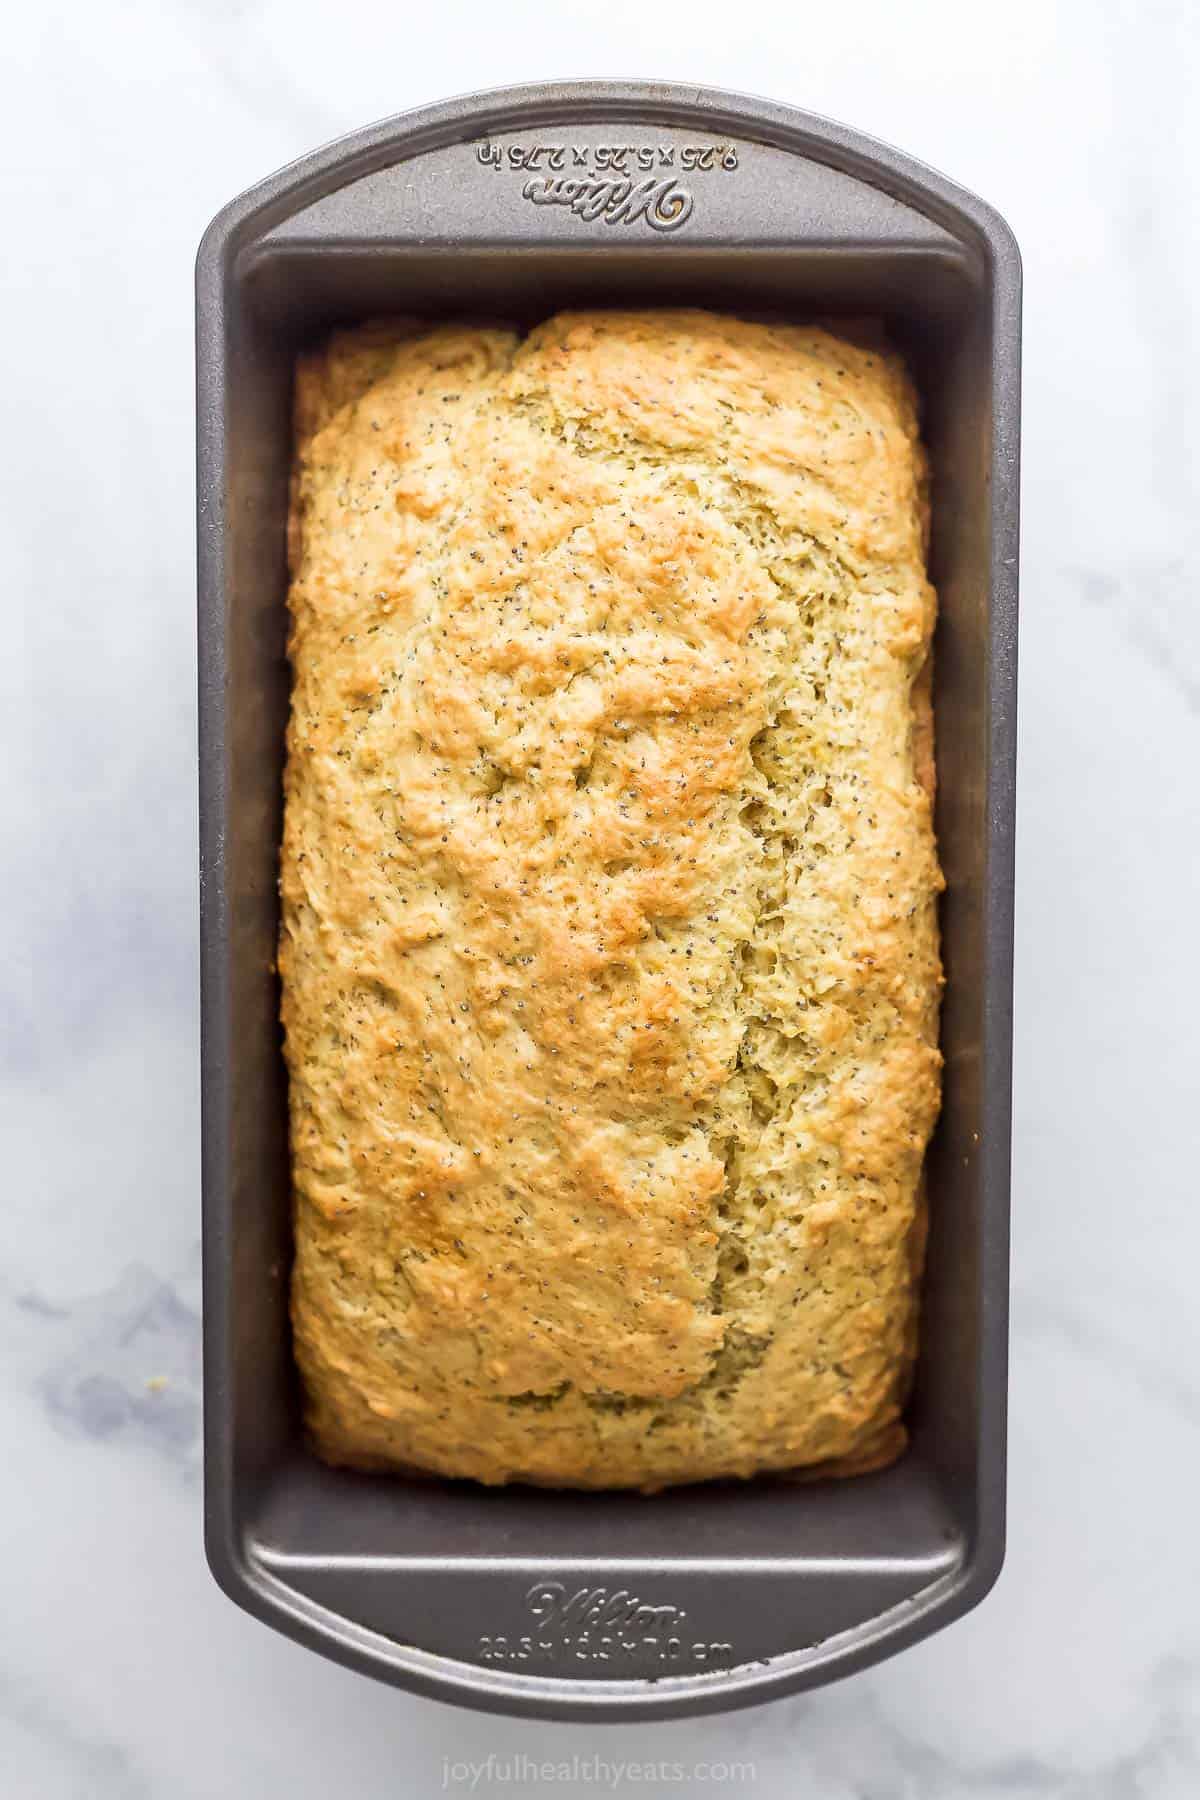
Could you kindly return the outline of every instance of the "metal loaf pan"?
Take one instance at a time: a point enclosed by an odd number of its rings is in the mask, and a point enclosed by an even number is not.
[[[1003,1555],[1017,520],[1019,254],[1006,225],[982,203],[906,157],[842,127],[774,104],[681,86],[595,81],[528,87],[453,101],[389,120],[315,153],[235,200],[210,226],[198,258],[200,667],[207,1546],[217,1581],[251,1613],[340,1661],[418,1691],[485,1708],[566,1718],[627,1719],[731,1707],[825,1682],[913,1642],[974,1606],[996,1578]],[[538,320],[561,306],[676,302],[788,317],[881,316],[916,372],[933,470],[932,572],[940,594],[935,693],[940,772],[937,823],[945,870],[945,1107],[929,1164],[930,1237],[910,1451],[887,1472],[841,1482],[713,1484],[656,1495],[580,1495],[367,1477],[324,1469],[303,1449],[288,1329],[289,1207],[285,1099],[274,960],[285,713],[285,541],[293,354],[335,324],[387,313]]]

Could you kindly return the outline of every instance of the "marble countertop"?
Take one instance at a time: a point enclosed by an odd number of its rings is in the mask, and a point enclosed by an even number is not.
[[[1018,0],[984,11],[943,0],[862,0],[851,10],[758,3],[442,4],[417,28],[404,7],[295,0],[132,0],[125,6],[49,0],[10,19],[3,164],[6,465],[0,520],[19,655],[4,657],[2,1082],[7,1172],[0,1222],[0,1404],[7,1473],[0,1495],[5,1627],[0,1634],[0,1760],[6,1793],[46,1800],[302,1800],[440,1793],[447,1759],[497,1759],[477,1788],[531,1791],[501,1776],[519,1754],[582,1759],[573,1792],[604,1781],[586,1762],[679,1761],[690,1774],[641,1780],[644,1794],[705,1791],[697,1761],[753,1763],[726,1786],[816,1800],[1193,1800],[1200,1788],[1200,1341],[1195,937],[1200,907],[1196,784],[1200,753],[1200,310],[1200,14],[1184,0]],[[202,227],[226,198],[276,165],[362,121],[447,93],[542,75],[657,74],[758,91],[848,120],[943,168],[1004,211],[1024,248],[1027,284],[1010,1533],[1006,1573],[981,1610],[926,1644],[826,1691],[707,1721],[630,1727],[540,1726],[457,1711],[353,1676],[261,1628],[220,1596],[202,1559],[198,1446],[198,1168],[191,268]]]

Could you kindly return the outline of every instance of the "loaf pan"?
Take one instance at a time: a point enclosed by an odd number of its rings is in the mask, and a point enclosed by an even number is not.
[[[936,174],[854,131],[775,104],[688,86],[594,81],[509,89],[425,108],[376,125],[303,159],[231,203],[206,232],[197,261],[206,1541],[215,1578],[250,1613],[348,1665],[442,1699],[526,1715],[625,1720],[729,1708],[826,1682],[914,1642],[979,1602],[1001,1567],[1004,1524],[1020,269],[1014,238],[995,212]],[[286,704],[285,543],[293,357],[333,326],[384,314],[536,321],[565,306],[678,303],[789,318],[880,317],[909,360],[921,392],[933,477],[932,573],[940,595],[935,696],[939,751],[938,833],[948,885],[943,905],[945,1104],[928,1165],[930,1235],[909,1452],[888,1471],[842,1482],[709,1484],[657,1494],[568,1494],[367,1476],[323,1468],[304,1448],[287,1319],[290,1232],[285,1093],[274,960]]]

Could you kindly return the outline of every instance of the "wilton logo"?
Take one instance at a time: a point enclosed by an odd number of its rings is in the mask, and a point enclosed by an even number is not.
[[[643,217],[652,229],[662,232],[675,230],[686,222],[693,209],[693,196],[670,177],[657,181],[650,177],[635,187],[628,179],[587,178],[583,179],[546,177],[541,182],[531,178],[522,189],[523,196],[539,205],[562,205],[586,220],[602,219],[608,225],[632,223]]]
[[[688,175],[736,172],[739,165],[738,152],[731,144],[621,143],[593,144],[574,142],[510,143],[503,147],[489,140],[475,144],[476,161],[498,172],[520,172],[528,176],[519,192],[532,205],[559,207],[588,222],[600,222],[607,226],[642,224],[659,233],[675,232],[688,221],[694,210],[693,190],[674,175],[677,169]]]
[[[536,1623],[530,1631],[514,1636],[490,1634],[480,1637],[480,1660],[491,1662],[577,1661],[623,1665],[729,1665],[734,1654],[731,1642],[694,1639],[686,1629],[687,1610],[671,1604],[652,1604],[625,1588],[582,1587],[572,1590],[559,1581],[542,1581],[529,1588],[524,1597],[526,1609]]]

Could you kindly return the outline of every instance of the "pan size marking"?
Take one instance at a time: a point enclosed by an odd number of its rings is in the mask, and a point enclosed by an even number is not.
[[[730,144],[663,145],[544,143],[499,145],[488,140],[475,144],[477,162],[499,171],[528,174],[520,194],[533,205],[562,207],[588,222],[598,221],[610,226],[644,223],[657,232],[672,232],[686,224],[694,209],[694,195],[675,173],[733,172],[738,166],[737,150]]]
[[[525,1632],[480,1635],[478,1653],[482,1662],[582,1662],[594,1664],[704,1668],[731,1664],[734,1650],[730,1642],[696,1638],[688,1626],[686,1609],[668,1604],[652,1604],[626,1588],[570,1587],[558,1581],[542,1581],[529,1588],[524,1597],[525,1609],[532,1617],[531,1628]]]

